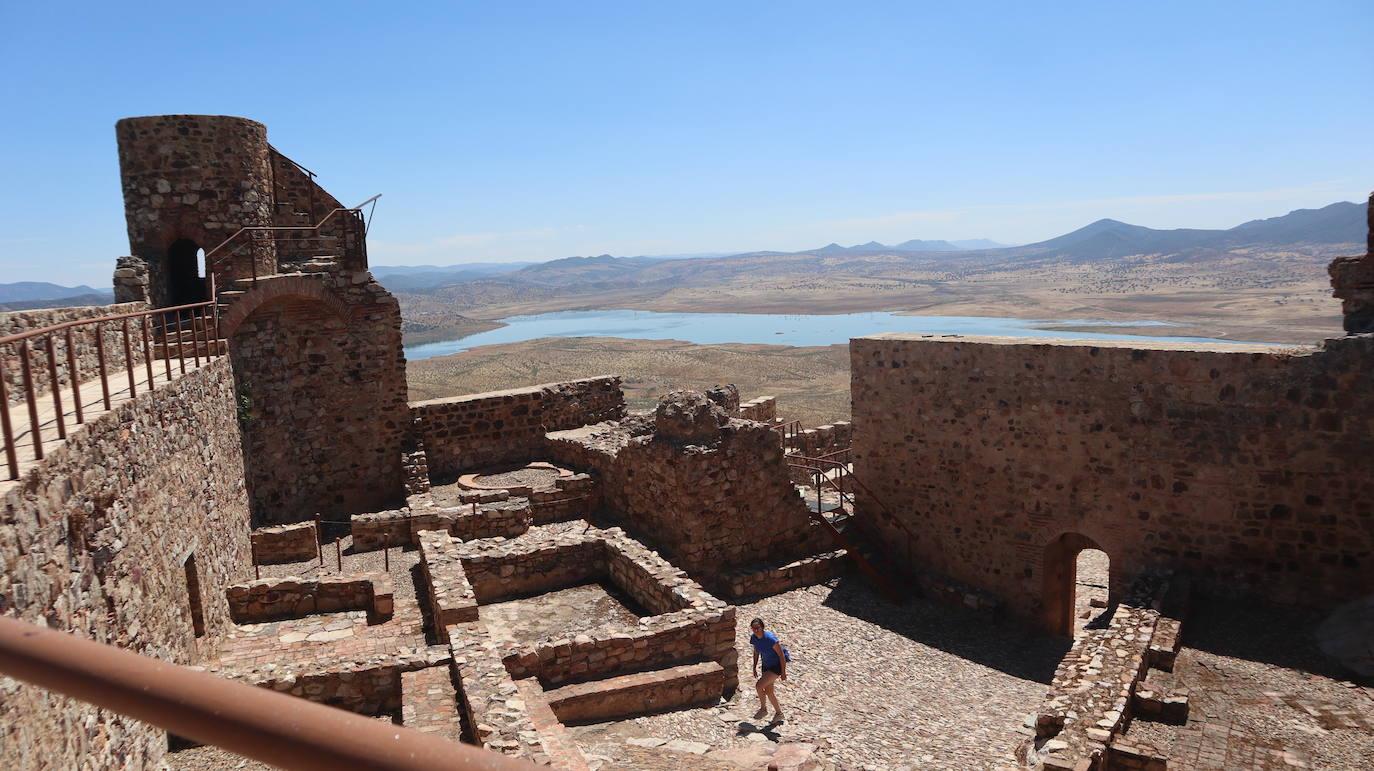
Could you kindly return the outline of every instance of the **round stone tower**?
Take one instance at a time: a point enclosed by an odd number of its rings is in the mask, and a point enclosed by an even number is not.
[[[122,119],[115,124],[131,254],[146,265],[149,301],[161,308],[209,299],[206,278],[213,273],[220,288],[233,279],[252,276],[256,262],[257,275],[273,274],[277,264],[270,230],[246,233],[217,248],[242,228],[273,225],[272,168],[264,124],[233,116],[165,115]]]

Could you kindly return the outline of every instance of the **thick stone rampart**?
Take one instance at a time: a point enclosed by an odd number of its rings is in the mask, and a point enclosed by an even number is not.
[[[0,534],[0,612],[181,664],[199,662],[231,630],[231,619],[217,588],[250,576],[249,515],[229,361],[220,359],[71,430],[69,438],[16,482],[1,483]],[[168,745],[162,730],[14,680],[0,678],[0,722],[6,727],[0,761],[3,768],[158,767]]]
[[[339,515],[397,507],[404,502],[403,443],[409,433],[399,308],[394,297],[363,272],[349,277],[323,273],[262,277],[234,299],[222,318],[240,394],[247,478],[257,524],[291,523],[313,518],[316,513]]]
[[[1328,340],[1322,349],[1159,342],[1040,341],[994,338],[883,335],[851,341],[855,474],[915,534],[913,563],[1003,596],[1009,611],[1058,633],[1066,631],[1075,549],[1062,547],[1071,536],[1105,551],[1110,556],[1113,586],[1155,561],[1189,572],[1203,588],[1319,607],[1368,591],[1374,568],[1374,335]],[[905,546],[906,534],[882,521],[860,495],[861,516],[882,539]]]
[[[107,322],[79,327],[71,331],[79,381],[83,383],[99,377],[99,354],[96,339],[97,328],[102,341],[107,371],[113,374],[124,371],[126,360],[123,344],[123,322]],[[0,338],[67,322],[142,311],[149,307],[145,302],[128,302],[102,306],[85,306],[19,311],[0,313]],[[9,404],[24,402],[23,376],[18,343],[0,346],[0,362]],[[36,392],[46,394],[52,392],[45,337],[37,337],[28,342],[32,381]],[[58,332],[54,341],[58,378],[62,385],[70,384],[65,332]],[[130,319],[131,360],[140,366],[144,361],[140,319]],[[62,393],[65,404],[70,398],[70,391]]]
[[[540,459],[545,431],[568,429],[624,416],[624,401],[618,376],[589,379],[412,403],[410,409],[426,450],[429,472],[433,478],[456,477],[459,473],[497,464]]]

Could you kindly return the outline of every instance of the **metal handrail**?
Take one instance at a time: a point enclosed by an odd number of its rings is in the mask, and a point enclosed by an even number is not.
[[[846,494],[838,482],[825,476],[824,471],[826,467],[841,469],[841,477],[851,482],[861,489],[866,497],[874,502],[881,508],[884,519],[896,525],[907,537],[908,562],[911,561],[914,551],[914,532],[895,516],[891,510],[846,464],[823,457],[809,457],[798,454],[788,454],[784,457],[789,461],[789,465],[801,469],[818,472],[818,478],[829,481],[841,495],[842,502]],[[832,455],[850,451],[844,450],[830,454]]]
[[[211,260],[218,252],[242,234],[250,232],[292,232],[307,231],[314,232],[318,236],[319,231],[329,219],[339,212],[347,212],[356,215],[363,228],[365,237],[371,223],[363,219],[362,208],[368,204],[376,201],[383,195],[378,193],[355,207],[338,207],[333,209],[313,226],[244,226],[204,254],[207,275],[220,267],[224,260],[234,255],[247,244],[241,245],[234,250],[212,261]],[[251,264],[251,279],[255,285],[258,277],[256,259]]]
[[[336,769],[459,770],[525,771],[540,768],[532,763],[288,695],[230,680],[5,616],[0,616],[0,673],[150,723],[178,735],[286,769],[332,771]]]
[[[57,435],[61,439],[67,438],[67,417],[63,405],[63,387],[58,372],[58,351],[55,341],[60,336],[65,344],[65,360],[76,425],[86,422],[80,393],[82,380],[76,352],[77,340],[73,332],[82,327],[91,326],[104,409],[109,411],[112,406],[103,324],[118,323],[130,396],[137,397],[138,389],[134,351],[140,347],[149,390],[155,386],[154,358],[155,336],[149,332],[161,330],[165,377],[168,382],[173,378],[172,363],[175,357],[181,375],[187,371],[183,323],[189,315],[191,356],[196,367],[201,365],[202,349],[207,362],[218,356],[218,325],[218,306],[212,301],[201,302],[70,321],[0,337],[0,345],[16,345],[30,431],[33,441],[33,460],[44,459],[42,431],[38,405],[39,387],[35,377],[30,341],[44,336],[48,379]],[[3,438],[8,480],[19,479],[19,466],[14,419],[11,415],[4,360],[0,358],[0,434]],[[210,275],[210,290],[213,297],[214,277]],[[150,325],[151,316],[163,317]],[[132,331],[130,321],[139,319]]]

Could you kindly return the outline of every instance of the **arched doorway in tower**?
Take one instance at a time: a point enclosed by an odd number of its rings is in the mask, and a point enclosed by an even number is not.
[[[195,242],[189,239],[182,238],[175,241],[168,247],[166,255],[166,306],[174,306],[202,302],[209,299],[206,287],[203,262],[203,252]]]
[[[1064,533],[1046,546],[1043,565],[1045,614],[1044,623],[1046,630],[1052,634],[1074,636],[1086,627],[1104,625],[1110,618],[1109,556],[1093,540],[1079,533]]]

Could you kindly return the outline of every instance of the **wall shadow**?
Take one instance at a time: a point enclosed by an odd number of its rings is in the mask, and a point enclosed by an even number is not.
[[[1017,678],[1049,684],[1058,665],[1070,646],[1070,638],[1044,636],[1014,621],[995,621],[983,614],[915,597],[900,605],[887,600],[865,579],[851,575],[827,583],[834,588],[823,603],[826,607],[863,620],[920,643],[997,670]]]
[[[1326,614],[1303,613],[1290,609],[1263,605],[1257,601],[1203,594],[1195,591],[1183,628],[1182,645],[1219,655],[1259,662],[1338,679],[1349,679],[1354,675],[1322,653],[1313,634]]]

